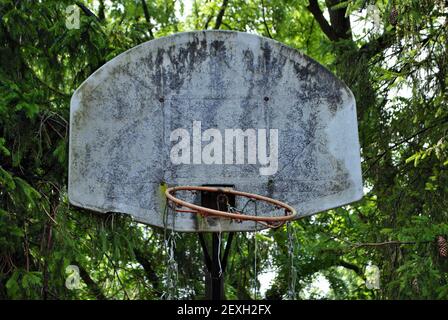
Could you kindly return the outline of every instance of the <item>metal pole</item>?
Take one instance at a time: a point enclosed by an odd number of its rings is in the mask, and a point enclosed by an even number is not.
[[[200,243],[203,249],[205,264],[207,268],[206,281],[205,279],[206,298],[210,300],[221,300],[225,299],[224,290],[224,272],[225,272],[229,254],[234,235],[234,232],[230,232],[227,241],[223,254],[220,256],[221,251],[219,246],[220,244],[219,233],[212,233],[212,256],[209,254],[203,233],[198,234]]]
[[[212,300],[221,300],[225,299],[224,292],[224,273],[234,233],[230,231],[227,241],[223,256],[221,258],[221,233],[214,232],[212,235],[212,245],[211,256],[209,253],[203,233],[199,233],[199,238],[204,254],[204,259],[208,273],[206,276],[206,281],[205,286],[207,299]],[[233,206],[235,205],[234,195],[224,203],[220,203],[218,200],[218,193],[213,193],[201,192],[201,204],[206,207],[221,210],[228,210],[227,205],[229,204]]]

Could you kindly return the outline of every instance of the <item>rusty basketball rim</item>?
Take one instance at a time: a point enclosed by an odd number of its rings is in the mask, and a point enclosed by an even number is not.
[[[233,219],[239,221],[254,221],[259,222],[269,227],[278,227],[295,218],[297,214],[296,210],[289,205],[280,201],[267,197],[255,194],[235,190],[231,188],[225,188],[202,186],[179,186],[168,188],[165,192],[167,199],[178,206],[175,210],[179,212],[184,212],[200,214],[207,216],[226,218]],[[207,208],[202,206],[196,205],[178,198],[174,195],[178,191],[198,191],[217,192],[225,194],[230,194],[268,203],[278,208],[283,208],[285,211],[285,215],[281,216],[250,215],[239,212],[229,212]],[[180,209],[183,207],[187,208],[191,210]]]

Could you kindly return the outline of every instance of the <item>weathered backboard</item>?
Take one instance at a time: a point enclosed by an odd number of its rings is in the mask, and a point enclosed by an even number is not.
[[[87,79],[75,92],[71,101],[69,175],[69,199],[72,204],[95,211],[127,213],[139,221],[154,226],[171,228],[180,231],[250,231],[262,226],[253,222],[239,222],[214,218],[205,219],[189,213],[172,214],[164,221],[166,200],[164,194],[165,186],[186,185],[232,185],[235,189],[267,196],[286,202],[296,208],[300,217],[309,215],[358,200],[362,197],[362,185],[355,101],[348,87],[315,61],[295,50],[273,40],[241,32],[199,31],[177,34],[144,43],[129,50],[105,64]],[[198,195],[190,201],[199,202]]]

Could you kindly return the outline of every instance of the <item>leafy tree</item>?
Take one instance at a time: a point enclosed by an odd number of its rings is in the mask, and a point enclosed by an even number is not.
[[[440,237],[447,240],[448,230],[447,218],[448,164],[447,52],[446,44],[448,5],[442,0],[365,1],[317,0],[194,0],[187,18],[180,18],[187,3],[172,0],[62,1],[24,1],[0,0],[0,299],[158,299],[172,292],[183,298],[201,299],[204,293],[202,253],[194,234],[172,234],[135,223],[129,217],[117,215],[101,215],[71,207],[67,200],[67,145],[70,96],[83,80],[111,58],[142,42],[181,31],[203,29],[237,30],[255,33],[281,41],[304,52],[326,66],[344,80],[356,96],[366,196],[360,202],[295,222],[281,230],[238,235],[233,244],[226,277],[226,295],[230,298],[259,298],[257,274],[273,269],[276,275],[265,295],[273,299],[316,297],[309,289],[318,274],[328,280],[331,289],[323,298],[345,299],[448,299],[448,263]],[[365,284],[365,270],[367,265],[377,265],[382,273],[380,289],[368,289]],[[81,278],[81,288],[69,291],[66,287],[68,265],[78,265]],[[67,7],[73,5],[80,10],[80,29],[66,28]],[[178,271],[168,268],[165,238],[175,241],[174,259],[179,266]],[[170,287],[169,277],[175,279],[176,288]]]

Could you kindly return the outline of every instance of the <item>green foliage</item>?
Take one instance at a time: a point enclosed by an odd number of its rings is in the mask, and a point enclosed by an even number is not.
[[[304,298],[355,299],[448,299],[448,261],[440,255],[435,238],[439,235],[447,236],[448,181],[447,32],[447,8],[443,1],[386,0],[370,2],[378,7],[382,24],[376,33],[367,23],[365,1],[317,1],[322,11],[329,5],[331,15],[338,11],[351,18],[351,25],[336,39],[331,37],[308,7],[309,0],[231,0],[224,9],[222,1],[198,0],[192,2],[192,12],[186,12],[186,3],[170,0],[145,1],[119,0],[110,2],[89,0],[81,1],[86,9],[80,11],[80,29],[68,29],[65,24],[66,9],[73,1],[22,1],[0,0],[0,299],[160,299],[168,289],[165,281],[168,270],[163,231],[143,226],[122,215],[98,215],[69,206],[66,193],[69,102],[71,94],[86,78],[107,61],[137,44],[176,32],[212,28],[252,32],[283,42],[306,53],[338,74],[356,95],[366,197],[357,203],[301,220],[279,230],[254,234],[238,234],[234,240],[226,274],[226,294],[228,298],[242,299],[261,298],[255,289],[261,285],[256,275],[269,271],[275,275],[264,296],[273,299]],[[179,298],[201,299],[204,293],[202,253],[195,234],[181,234],[176,237],[175,259],[179,265],[177,287]],[[368,265],[377,265],[381,272],[380,289],[367,289],[365,271]],[[80,268],[81,287],[70,291],[65,285],[69,264]],[[316,284],[317,279],[327,279],[329,292],[322,292]],[[216,16],[223,9],[224,15],[220,24]],[[330,28],[339,27],[329,20]]]

